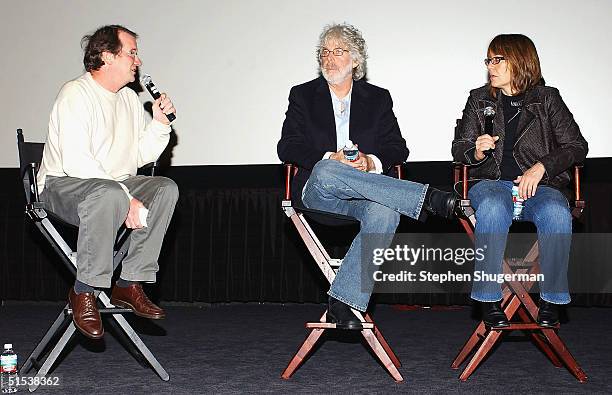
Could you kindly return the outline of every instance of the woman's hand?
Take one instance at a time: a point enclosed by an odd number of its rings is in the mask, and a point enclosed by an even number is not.
[[[486,156],[484,152],[495,148],[495,142],[500,139],[498,135],[493,137],[488,134],[485,134],[478,137],[475,143],[475,151],[474,156],[477,161],[483,160]]]
[[[535,195],[538,183],[540,182],[542,178],[545,173],[545,169],[542,163],[538,162],[536,164],[526,171],[522,176],[518,176],[514,181],[514,182],[519,184],[518,189],[519,196],[524,199],[527,199]]]

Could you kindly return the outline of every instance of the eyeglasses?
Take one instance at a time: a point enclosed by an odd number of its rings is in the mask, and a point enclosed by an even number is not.
[[[321,50],[320,48],[320,57],[328,57],[332,52],[334,56],[341,57],[344,53],[345,52],[350,52],[349,50],[340,48],[336,48],[332,50],[330,50],[326,48],[322,48]]]
[[[496,65],[500,63],[503,59],[504,60],[506,59],[502,56],[495,56],[491,58],[485,58],[484,61],[485,65],[488,66],[490,64]]]

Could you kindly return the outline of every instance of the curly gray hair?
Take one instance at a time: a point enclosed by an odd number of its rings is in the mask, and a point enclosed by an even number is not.
[[[331,39],[335,39],[345,44],[349,49],[352,60],[356,61],[358,65],[353,70],[353,78],[356,82],[365,76],[367,69],[367,51],[366,44],[361,32],[356,28],[349,24],[344,23],[342,24],[333,24],[325,26],[319,37],[319,42],[316,50],[317,62],[321,67],[321,59],[320,54],[326,42]]]

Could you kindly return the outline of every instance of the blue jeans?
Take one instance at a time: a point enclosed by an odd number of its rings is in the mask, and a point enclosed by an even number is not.
[[[566,304],[570,302],[567,274],[572,228],[572,219],[567,200],[559,190],[545,186],[538,186],[535,195],[524,201],[523,220],[532,222],[537,226],[540,264],[541,271],[544,276],[544,281],[540,282],[540,297],[547,302],[558,304]],[[488,274],[498,274],[502,272],[502,260],[504,256],[508,231],[512,221],[513,212],[512,191],[513,181],[484,180],[474,185],[469,191],[468,196],[476,212],[476,225],[475,230],[476,248],[482,248],[486,245],[484,260],[475,260],[475,271],[482,271]],[[471,298],[484,303],[502,300],[501,285],[495,282],[478,281],[473,283]]]
[[[375,248],[386,248],[390,245],[402,214],[415,219],[419,217],[428,186],[421,184],[397,179],[379,174],[361,172],[347,165],[334,160],[321,160],[315,166],[304,188],[302,198],[304,205],[309,208],[355,217],[361,224],[360,231],[353,241],[328,292],[329,295],[360,311],[365,312],[374,286],[372,275],[367,276],[362,280],[362,273],[368,272],[375,267],[369,264],[363,271],[361,256],[361,239],[364,234],[377,234]]]

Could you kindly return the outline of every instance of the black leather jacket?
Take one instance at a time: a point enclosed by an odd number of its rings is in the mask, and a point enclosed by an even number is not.
[[[570,182],[570,167],[574,164],[584,161],[588,151],[588,145],[573,117],[556,88],[544,86],[538,86],[525,92],[523,110],[520,116],[513,154],[523,173],[539,161],[543,164],[546,171],[540,183],[560,189]],[[501,174],[500,165],[502,160],[505,129],[501,91],[496,99],[490,95],[487,84],[470,92],[461,120],[458,124],[452,146],[452,153],[454,160],[471,166],[469,173],[470,181],[485,179],[499,179]],[[474,159],[475,143],[478,136],[484,133],[484,109],[487,105],[493,107],[496,113],[493,123],[493,134],[500,137],[492,154],[481,161]]]

